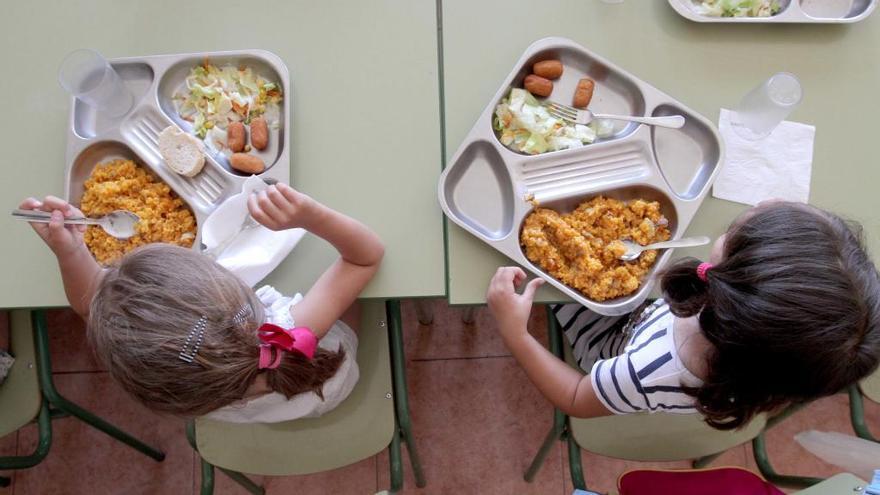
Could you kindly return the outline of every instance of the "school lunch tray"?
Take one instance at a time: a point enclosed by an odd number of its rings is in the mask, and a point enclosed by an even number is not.
[[[134,96],[134,105],[122,117],[110,118],[79,100],[72,98],[66,153],[65,190],[68,201],[77,206],[81,203],[85,182],[97,164],[116,159],[129,159],[158,176],[189,206],[196,218],[198,233],[192,249],[200,250],[202,226],[206,218],[227,198],[241,191],[243,183],[250,175],[233,170],[225,156],[206,147],[204,168],[194,178],[179,175],[166,166],[158,148],[158,134],[167,127],[173,125],[192,135],[193,125],[179,116],[173,98],[175,94],[185,94],[185,80],[191,69],[207,61],[219,67],[229,64],[238,67],[249,67],[257,74],[282,85],[283,96],[277,130],[270,127],[268,147],[263,151],[251,150],[252,154],[261,156],[267,169],[259,175],[262,179],[289,182],[290,166],[290,101],[292,96],[288,68],[277,55],[265,50],[241,50],[117,58],[108,61]]]
[[[522,222],[533,209],[532,198],[541,206],[568,213],[583,201],[599,195],[622,200],[643,199],[659,202],[673,238],[681,238],[723,164],[723,144],[716,128],[710,121],[671,97],[571,40],[554,37],[539,40],[528,47],[441,174],[438,189],[441,208],[452,221],[538,276],[543,278],[570,298],[601,314],[618,315],[632,311],[648,297],[655,273],[671,259],[671,250],[663,251],[637,291],[629,296],[598,302],[563,284],[526,258],[519,240]],[[590,76],[595,82],[595,92],[589,108],[596,113],[643,116],[683,115],[687,121],[682,129],[669,129],[629,123],[617,124],[613,135],[583,147],[534,155],[520,154],[502,145],[491,126],[495,107],[513,87],[520,87],[533,64],[545,59],[560,59],[565,67],[563,75],[556,82],[549,100],[569,104],[579,79]]]
[[[816,17],[808,15],[802,7],[802,3],[809,0],[778,0],[781,8],[780,12],[773,16],[767,17],[718,17],[702,15],[698,13],[692,0],[668,0],[669,5],[680,15],[694,22],[709,23],[816,23],[820,24],[834,23],[838,24],[858,22],[868,17],[877,6],[877,0],[853,0],[852,5],[848,13],[841,17]]]

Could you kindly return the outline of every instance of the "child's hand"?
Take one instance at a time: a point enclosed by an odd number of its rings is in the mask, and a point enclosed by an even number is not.
[[[53,217],[50,223],[30,223],[31,226],[50,248],[58,258],[73,254],[84,246],[83,233],[86,229],[86,225],[71,225],[65,226],[62,219],[76,216],[84,216],[82,212],[62,199],[52,196],[47,196],[42,202],[34,198],[28,198],[18,206],[22,209],[52,212]]]
[[[522,284],[527,277],[525,272],[519,267],[500,267],[492,279],[487,292],[487,299],[490,310],[498,323],[500,332],[505,339],[527,333],[527,322],[530,314],[535,292],[545,281],[540,278],[535,278],[527,284],[521,295],[516,293],[516,287]]]
[[[287,185],[279,182],[262,191],[252,194],[248,199],[248,209],[253,218],[268,228],[276,231],[300,227],[308,229],[310,224],[316,217],[319,210],[318,203],[308,196],[299,192]]]

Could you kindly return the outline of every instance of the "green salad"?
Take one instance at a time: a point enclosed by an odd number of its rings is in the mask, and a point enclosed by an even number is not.
[[[701,15],[717,17],[769,17],[777,14],[782,9],[778,0],[695,0],[697,11]]]
[[[497,133],[502,144],[515,151],[533,155],[547,152],[580,147],[594,142],[597,137],[607,137],[614,133],[614,128],[611,122],[597,119],[588,126],[576,124],[553,117],[527,90],[513,87],[508,95],[496,106],[493,127]]]

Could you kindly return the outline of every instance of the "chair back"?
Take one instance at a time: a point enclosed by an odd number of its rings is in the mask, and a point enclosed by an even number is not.
[[[880,368],[871,375],[862,380],[859,385],[863,395],[875,402],[880,403]]]
[[[388,330],[384,301],[363,301],[357,360],[361,377],[349,397],[335,409],[318,418],[306,418],[274,424],[238,424],[202,419],[195,420],[196,446],[203,459],[216,466],[244,473],[277,476],[306,474],[330,470],[351,464],[376,454],[388,446],[394,434],[395,422]]]
[[[31,422],[39,413],[42,403],[42,399],[37,372],[37,366],[32,321],[28,310],[14,310],[9,312],[10,346],[10,353],[16,359],[4,383],[0,387],[0,437],[10,434]]]

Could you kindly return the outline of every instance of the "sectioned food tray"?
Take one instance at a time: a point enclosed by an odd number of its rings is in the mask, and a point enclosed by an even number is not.
[[[278,125],[270,129],[268,147],[261,152],[251,151],[263,159],[267,169],[259,175],[263,178],[289,182],[289,142],[291,89],[287,67],[277,55],[263,50],[234,51],[163,55],[110,59],[110,63],[134,97],[134,103],[130,111],[121,117],[109,118],[78,100],[72,98],[66,154],[65,189],[68,201],[79,206],[82,197],[84,184],[97,164],[116,159],[129,159],[155,174],[188,204],[196,218],[198,229],[194,249],[200,249],[202,223],[223,200],[239,192],[248,176],[232,169],[226,156],[219,152],[208,151],[205,155],[205,166],[194,178],[179,175],[166,166],[158,148],[158,135],[164,128],[174,125],[191,134],[193,126],[178,114],[174,97],[185,88],[185,80],[191,69],[207,61],[217,66],[250,67],[255,73],[281,85],[283,92]]]
[[[676,100],[574,42],[563,38],[545,38],[528,47],[441,174],[439,185],[439,201],[445,213],[452,221],[548,282],[576,301],[601,314],[616,315],[631,311],[648,297],[655,272],[670,260],[671,250],[663,252],[638,290],[629,296],[601,302],[594,301],[560,282],[527,259],[521,247],[519,237],[522,223],[533,208],[531,197],[541,205],[564,213],[573,210],[580,202],[599,195],[624,200],[640,198],[659,202],[673,238],[681,237],[707,193],[723,162],[723,145],[717,130],[710,121]],[[520,88],[533,63],[549,59],[561,60],[566,70],[554,87],[550,100],[568,104],[579,78],[591,77],[597,85],[590,108],[597,113],[645,116],[684,115],[686,125],[678,130],[631,124],[618,126],[614,135],[583,147],[531,156],[517,153],[501,144],[492,127],[493,114],[496,106],[514,86]]]
[[[803,5],[807,2],[820,3],[827,0],[779,0],[780,10],[777,14],[769,17],[720,17],[703,15],[697,10],[693,0],[668,0],[670,6],[683,17],[696,22],[708,23],[852,23],[860,21],[868,17],[876,7],[877,0],[852,0],[850,7],[848,0],[843,0],[845,13],[835,16],[825,16],[818,14],[811,15]],[[841,3],[837,0],[832,0],[836,3]]]

